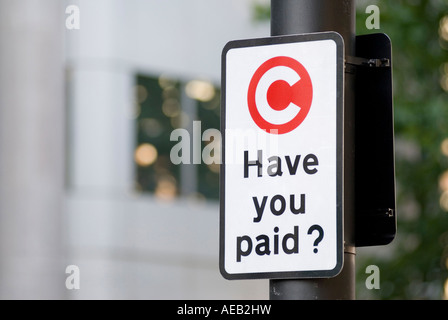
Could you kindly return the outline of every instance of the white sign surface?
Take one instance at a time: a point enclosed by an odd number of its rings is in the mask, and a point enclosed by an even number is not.
[[[343,40],[339,34],[333,32],[236,41],[227,44],[223,52],[222,106],[223,160],[221,171],[220,268],[224,277],[230,279],[263,278],[315,278],[332,277],[339,273],[343,264],[342,185],[343,63]]]

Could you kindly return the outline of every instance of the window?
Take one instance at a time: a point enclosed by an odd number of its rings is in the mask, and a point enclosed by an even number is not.
[[[170,200],[178,196],[194,196],[199,198],[218,199],[219,195],[219,164],[206,165],[202,160],[200,164],[193,164],[190,158],[190,164],[174,165],[170,158],[171,148],[179,142],[170,140],[170,136],[173,130],[183,128],[190,133],[190,150],[192,150],[193,139],[201,139],[201,151],[209,141],[202,141],[201,137],[193,137],[193,121],[200,121],[201,133],[208,129],[219,129],[220,123],[220,90],[209,82],[196,80],[185,82],[161,76],[157,78],[140,75],[137,77],[136,92],[136,100],[138,113],[137,122],[137,142],[134,156],[136,167],[136,183],[139,190],[152,193],[158,198]]]

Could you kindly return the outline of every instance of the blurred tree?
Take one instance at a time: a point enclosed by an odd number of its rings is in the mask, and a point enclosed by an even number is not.
[[[448,13],[448,2],[444,0],[409,0],[391,1],[379,0],[376,5],[380,8],[381,30],[366,30],[365,21],[369,15],[365,13],[365,7],[359,6],[357,21],[358,34],[377,32],[387,33],[392,39],[393,46],[396,153],[397,198],[398,206],[398,232],[397,237],[391,247],[392,253],[386,258],[371,257],[358,266],[360,271],[370,264],[378,265],[381,271],[381,289],[369,291],[369,297],[387,299],[441,299],[444,294],[444,286],[448,277],[448,206],[443,203],[443,191],[440,186],[444,183],[441,179],[448,166],[448,152],[443,154],[441,147],[448,137],[448,84],[447,80],[448,66],[448,36],[443,39],[443,28],[448,28],[448,23],[443,26],[443,19]],[[365,292],[365,274],[358,272],[358,293]]]
[[[377,1],[358,1],[357,34],[363,34],[379,32],[387,33],[392,40],[393,45],[396,160],[398,231],[397,237],[392,244],[380,251],[388,253],[381,256],[373,255],[357,261],[357,298],[396,299],[448,299],[448,127],[448,0],[397,0],[393,1],[379,0]],[[381,273],[379,290],[367,290],[365,283],[367,276],[364,271],[368,265],[377,265]],[[380,10],[380,30],[367,30],[366,20],[372,13],[366,13],[367,5],[376,4]],[[257,3],[254,7],[254,19],[269,19],[269,8]]]

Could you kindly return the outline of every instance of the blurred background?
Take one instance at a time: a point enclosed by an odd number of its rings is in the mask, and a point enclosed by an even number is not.
[[[244,281],[227,281],[220,276],[218,265],[219,238],[218,165],[174,165],[170,160],[170,150],[178,141],[170,141],[170,133],[178,127],[193,133],[193,121],[201,121],[201,131],[211,128],[219,129],[221,50],[229,40],[270,36],[269,0],[89,0],[0,0],[0,299],[269,299],[268,280]],[[448,0],[364,1],[358,0],[358,34],[385,32],[393,39],[394,69],[398,234],[391,246],[357,249],[357,298],[362,299],[448,299]],[[366,266],[374,264],[380,269],[380,289],[369,290],[366,286]],[[373,3],[380,9],[380,30],[368,30],[366,7]],[[67,266],[75,266],[79,273],[73,274]]]

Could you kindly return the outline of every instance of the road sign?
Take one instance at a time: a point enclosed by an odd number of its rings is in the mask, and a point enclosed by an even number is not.
[[[336,276],[343,267],[342,145],[343,111],[344,48],[342,36],[334,32],[321,33],[232,41],[224,47],[222,59],[222,91],[221,128],[223,135],[220,207],[220,267],[222,275],[227,279],[284,278],[323,278]]]

